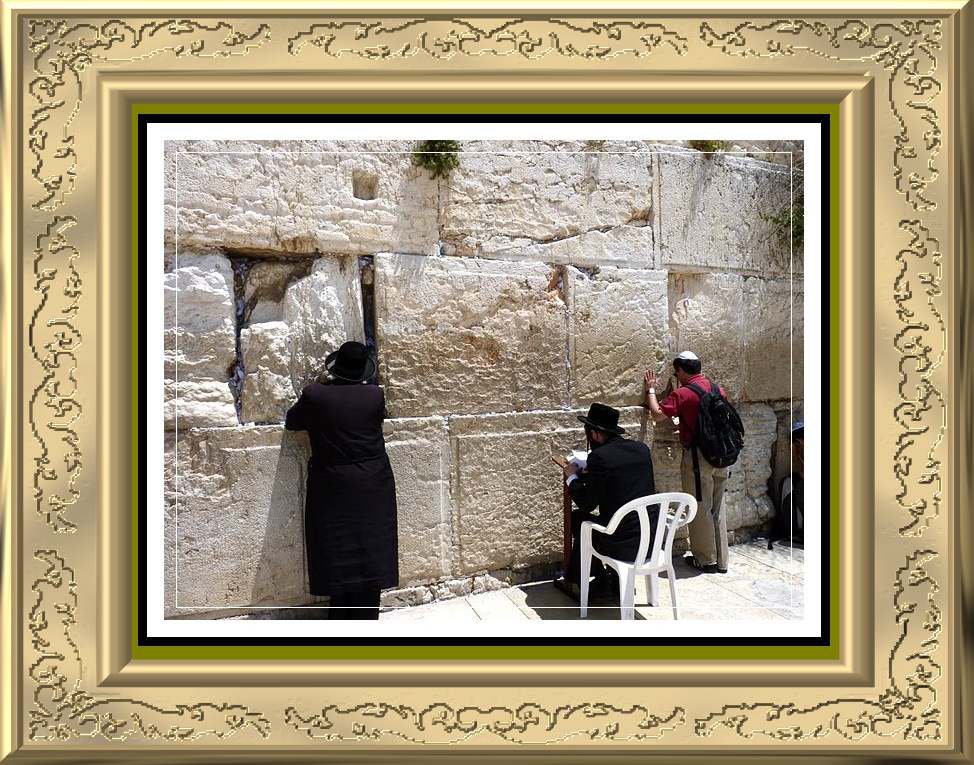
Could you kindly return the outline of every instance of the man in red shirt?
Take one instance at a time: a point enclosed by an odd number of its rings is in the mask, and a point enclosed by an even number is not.
[[[661,403],[656,400],[657,375],[650,369],[644,374],[645,392],[645,405],[655,420],[661,421],[669,417],[679,417],[679,432],[683,450],[681,462],[681,479],[683,492],[695,495],[696,488],[691,447],[697,425],[700,397],[687,385],[692,384],[708,392],[712,389],[710,381],[702,374],[700,359],[693,353],[685,350],[674,359],[674,371],[679,384]],[[698,450],[701,494],[696,515],[689,527],[691,554],[690,565],[701,571],[726,573],[728,566],[728,546],[723,497],[729,472],[727,468],[718,468],[711,465]],[[718,391],[727,398],[725,391],[718,384]]]

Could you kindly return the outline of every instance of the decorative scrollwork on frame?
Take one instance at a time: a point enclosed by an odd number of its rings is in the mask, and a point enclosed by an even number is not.
[[[285,709],[285,722],[311,739],[334,741],[395,739],[419,744],[432,743],[457,743],[484,736],[518,744],[548,744],[576,740],[641,741],[660,738],[667,732],[685,724],[685,709],[676,706],[664,717],[650,713],[645,706],[620,707],[605,703],[568,705],[550,709],[535,703],[525,703],[514,708],[498,706],[485,708],[473,706],[456,707],[445,703],[436,703],[419,710],[409,706],[377,702],[345,707],[330,705],[313,714],[303,714],[293,707]]]
[[[743,22],[720,34],[706,21],[700,25],[700,37],[707,45],[729,55],[759,57],[791,56],[803,52],[835,61],[850,62],[875,61],[888,72],[888,103],[898,127],[893,150],[893,163],[896,186],[916,211],[929,211],[936,207],[926,190],[940,175],[936,162],[942,146],[941,118],[930,103],[942,91],[942,84],[937,78],[937,51],[941,49],[943,30],[940,20],[905,19],[897,23],[887,22],[871,25],[859,20],[848,20],[833,24],[799,19],[771,21],[767,23]],[[907,114],[923,122],[922,132],[908,123]],[[846,55],[850,44],[863,55]]]
[[[947,407],[943,395],[932,382],[933,373],[943,365],[946,348],[946,325],[938,304],[943,297],[941,256],[939,243],[918,220],[900,221],[900,228],[910,235],[910,243],[897,254],[898,272],[894,282],[894,297],[897,307],[897,316],[904,326],[894,336],[894,346],[900,357],[899,366],[900,378],[898,387],[901,403],[896,406],[894,414],[901,431],[897,439],[893,470],[900,488],[896,495],[897,503],[910,514],[910,521],[899,529],[901,534],[919,536],[939,514],[942,498],[941,462],[938,455],[947,430]],[[914,480],[907,480],[915,467]]]
[[[718,727],[724,727],[747,739],[765,738],[794,741],[825,738],[834,735],[858,742],[872,735],[918,741],[940,739],[942,721],[934,684],[940,677],[942,669],[934,657],[942,628],[941,611],[934,598],[940,587],[924,567],[938,556],[933,550],[919,550],[907,557],[906,563],[897,570],[893,601],[895,616],[900,632],[889,658],[886,690],[877,698],[850,697],[824,701],[811,707],[800,707],[794,704],[752,703],[725,705],[721,710],[695,720],[695,732],[701,736],[710,736]]]
[[[31,175],[42,190],[40,198],[32,203],[34,208],[50,211],[58,209],[74,189],[77,175],[77,160],[74,127],[85,94],[82,75],[93,65],[107,66],[143,60],[168,52],[178,57],[187,56],[215,59],[246,54],[271,38],[268,24],[255,24],[247,32],[226,21],[209,22],[185,19],[171,19],[132,24],[116,19],[95,23],[71,23],[63,19],[35,18],[27,20],[27,46],[32,55],[34,75],[26,87],[36,104],[30,111],[28,147],[34,158]],[[109,51],[121,49],[135,51],[150,45],[136,56],[110,58]]]
[[[128,698],[94,696],[82,687],[82,656],[72,634],[78,611],[77,584],[73,571],[56,550],[37,550],[33,557],[45,565],[44,573],[32,584],[34,599],[28,614],[28,626],[35,657],[27,672],[34,683],[33,695],[34,705],[28,712],[28,736],[30,740],[58,743],[84,738],[108,741],[191,741],[209,737],[224,739],[239,735],[248,740],[269,738],[271,722],[265,715],[238,704],[220,703],[182,704],[167,708]]]
[[[689,40],[658,23],[643,20],[587,21],[580,19],[513,19],[500,21],[461,19],[441,20],[414,18],[402,19],[339,20],[317,23],[288,39],[288,52],[292,55],[300,55],[311,46],[330,56],[354,55],[373,60],[381,60],[425,54],[437,60],[448,60],[458,56],[507,56],[538,60],[548,56],[588,59],[609,59],[621,56],[645,57],[664,47],[681,56],[687,53]]]
[[[77,350],[82,343],[82,336],[77,324],[83,282],[75,265],[80,253],[67,239],[67,233],[77,222],[74,217],[58,217],[53,219],[44,232],[37,237],[33,260],[34,290],[40,297],[28,325],[28,342],[33,357],[43,370],[43,376],[33,390],[28,406],[31,431],[40,448],[40,455],[34,458],[33,491],[37,511],[55,532],[75,531],[76,525],[66,517],[66,511],[79,500],[79,485],[83,462],[76,425],[83,411],[78,397]]]
[[[41,455],[35,459],[34,496],[48,533],[75,530],[67,510],[79,501],[83,461],[78,436],[77,350],[83,340],[77,321],[83,294],[78,262],[83,255],[67,238],[81,216],[62,211],[78,182],[76,123],[89,102],[85,76],[91,69],[144,61],[163,55],[219,60],[244,55],[271,42],[270,24],[184,19],[79,21],[37,17],[25,21],[26,42],[34,71],[25,77],[26,149],[33,157],[23,206],[53,215],[30,235],[34,238],[34,303],[29,326],[29,347],[42,375],[29,404],[29,421]],[[84,660],[74,633],[78,616],[78,581],[58,549],[37,549],[33,554],[44,570],[32,584],[25,616],[29,633],[28,670],[34,706],[24,711],[29,741],[55,743],[83,740],[153,743],[233,738],[233,744],[270,741],[273,720],[310,741],[456,743],[478,739],[495,743],[648,742],[687,727],[687,713],[681,706],[657,716],[644,707],[595,702],[547,708],[531,702],[512,707],[456,706],[442,702],[419,708],[378,701],[354,706],[329,705],[307,714],[290,705],[269,715],[237,703],[201,702],[161,706],[134,699],[90,693],[84,686]],[[896,571],[893,603],[898,634],[889,649],[887,682],[878,697],[842,697],[807,706],[768,702],[729,704],[711,713],[691,714],[693,735],[704,738],[726,730],[751,741],[894,738],[916,742],[941,739],[942,715],[937,696],[942,615],[936,599],[941,587],[928,570],[939,555],[932,549],[916,549]],[[941,118],[932,104],[943,90],[936,61],[944,30],[939,20],[908,19],[872,24],[857,20],[737,22],[724,33],[703,21],[698,38],[708,47],[733,56],[772,57],[806,54],[837,62],[862,62],[887,73],[885,97],[895,124],[892,151],[895,186],[913,212],[936,209],[930,188],[940,176]],[[335,19],[316,21],[278,45],[280,55],[335,60],[347,55],[379,63],[421,55],[443,67],[456,58],[603,60],[690,55],[700,43],[650,19]],[[942,499],[939,455],[947,425],[944,397],[933,384],[933,373],[943,365],[946,345],[939,243],[918,219],[899,223],[911,240],[899,253],[893,292],[902,326],[893,341],[900,358],[899,404],[895,416],[901,428],[893,470],[899,483],[897,501],[910,516],[899,537],[919,536],[937,517]]]

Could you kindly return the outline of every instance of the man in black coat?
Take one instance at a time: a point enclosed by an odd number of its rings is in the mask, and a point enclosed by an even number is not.
[[[310,383],[286,415],[286,429],[308,431],[312,454],[308,469],[305,515],[305,530],[310,592],[314,595],[330,595],[331,605],[328,617],[332,619],[378,619],[380,590],[399,586],[396,483],[386,450],[381,426],[386,412],[382,388],[365,383],[375,372],[375,363],[362,343],[348,342],[327,357],[325,364],[332,379],[327,383]]]
[[[654,472],[650,449],[645,443],[623,438],[624,429],[618,426],[619,411],[602,403],[592,403],[587,416],[577,417],[585,426],[586,436],[591,448],[584,471],[572,462],[565,466],[564,473],[571,496],[578,509],[572,511],[572,555],[564,578],[577,586],[580,580],[580,553],[579,536],[582,522],[589,520],[606,527],[616,510],[633,499],[655,493]],[[623,561],[635,561],[640,536],[639,517],[634,513],[628,513],[612,536],[593,531],[593,547],[599,553]],[[651,550],[652,536],[658,516],[658,505],[649,508]],[[598,578],[604,574],[604,565],[593,557],[591,573]],[[592,514],[598,507],[598,516]]]

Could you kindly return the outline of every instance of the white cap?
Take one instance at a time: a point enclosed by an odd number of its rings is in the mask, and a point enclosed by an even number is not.
[[[697,356],[693,352],[689,351],[684,351],[676,356],[676,359],[687,360],[699,360]]]

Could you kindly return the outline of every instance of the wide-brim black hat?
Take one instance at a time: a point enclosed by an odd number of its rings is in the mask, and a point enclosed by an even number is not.
[[[353,341],[349,341],[342,344],[338,350],[333,352],[326,357],[325,366],[331,376],[350,382],[360,382],[370,378],[375,374],[376,363],[370,354],[366,346],[361,343]]]
[[[599,430],[615,434],[621,434],[625,433],[624,428],[618,426],[618,422],[620,414],[619,410],[604,404],[596,402],[591,405],[587,416],[577,416],[578,420],[591,427]]]

